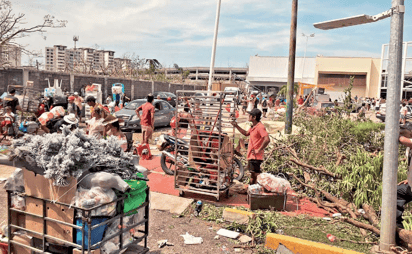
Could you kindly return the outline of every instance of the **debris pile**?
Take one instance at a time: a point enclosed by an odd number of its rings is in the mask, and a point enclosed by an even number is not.
[[[14,141],[12,145],[12,151],[10,155],[13,159],[20,159],[27,162],[30,166],[39,168],[47,179],[52,179],[55,186],[68,186],[67,178],[72,177],[79,177],[85,172],[96,172],[103,171],[120,175],[124,179],[131,179],[138,171],[133,162],[133,158],[130,153],[125,153],[120,146],[119,140],[115,137],[110,137],[107,139],[98,139],[92,136],[88,136],[81,130],[77,130],[71,131],[66,127],[61,134],[55,133],[42,136],[36,135],[27,135]]]
[[[298,134],[281,137],[269,148],[270,154],[265,156],[266,160],[263,165],[264,171],[276,174],[282,173],[288,176],[288,180],[292,183],[293,189],[308,198],[319,206],[332,214],[339,213],[343,215],[341,220],[347,222],[360,228],[363,235],[367,234],[366,229],[379,236],[379,219],[382,191],[383,152],[384,136],[384,125],[362,120],[354,121],[346,118],[339,114],[325,115],[320,117],[307,115],[304,111],[295,115],[294,124],[300,127]],[[400,152],[398,175],[400,181],[406,179],[407,164],[402,158],[405,153],[405,147],[399,146]],[[411,231],[398,229],[401,240],[412,245]],[[360,207],[364,210],[363,214],[359,212]]]

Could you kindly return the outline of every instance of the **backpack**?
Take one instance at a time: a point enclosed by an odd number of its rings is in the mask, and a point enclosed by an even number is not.
[[[267,107],[267,101],[265,98],[262,102],[262,107],[265,107],[263,108]]]

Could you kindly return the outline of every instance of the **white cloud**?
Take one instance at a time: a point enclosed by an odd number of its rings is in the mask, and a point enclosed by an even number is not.
[[[43,49],[47,46],[61,44],[72,47],[72,35],[80,35],[79,46],[85,47],[97,44],[103,48],[115,50],[118,57],[127,52],[134,52],[142,57],[151,58],[155,57],[169,65],[178,61],[182,66],[187,62],[200,62],[208,66],[213,36],[217,0],[196,1],[178,0],[124,0],[120,1],[106,0],[59,0],[55,1],[43,0],[13,0],[15,12],[26,13],[28,24],[35,24],[41,22],[43,16],[49,13],[60,19],[65,19],[69,21],[65,29],[49,29],[46,41],[35,35],[21,40],[21,44],[30,44],[29,49]],[[218,50],[221,46],[233,56],[232,62],[242,63],[248,61],[249,55],[262,52],[272,55],[287,55],[289,44],[289,34],[291,7],[290,1],[278,0],[223,0],[222,5],[218,41]],[[317,55],[317,52],[337,52],[356,53],[358,48],[362,46],[361,51],[380,54],[380,45],[370,50],[365,50],[365,44],[381,44],[381,40],[368,40],[364,38],[355,41],[353,35],[347,33],[343,37],[331,32],[316,30],[312,27],[313,20],[323,20],[330,17],[338,17],[359,12],[352,6],[346,6],[338,1],[309,0],[300,2],[298,17],[302,18],[298,24],[297,51],[303,53],[307,40],[301,36],[302,32],[309,33],[316,32],[316,36],[308,40],[308,53]],[[387,8],[380,3],[370,9],[372,13],[381,8]],[[187,59],[188,56],[205,57],[205,59]],[[227,58],[216,61],[226,62]]]

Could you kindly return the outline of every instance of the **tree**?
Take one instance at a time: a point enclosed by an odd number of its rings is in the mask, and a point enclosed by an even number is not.
[[[148,69],[147,68],[147,72],[149,75],[150,79],[152,79],[152,76],[155,74],[156,70],[162,68],[162,66],[158,60],[156,59],[146,59],[145,61],[145,65],[147,65]]]
[[[27,24],[24,20],[25,14],[21,13],[17,14],[13,13],[11,1],[7,0],[0,0],[0,48],[8,44],[17,46],[21,48],[22,52],[27,54],[31,54],[31,52],[27,50],[23,46],[16,42],[17,39],[29,36],[31,34],[36,33],[40,33],[46,40],[46,36],[43,35],[46,31],[46,28],[60,28],[66,26],[67,21],[63,20],[57,20],[54,16],[48,15],[44,16],[43,22],[37,25],[31,26],[27,26]]]
[[[285,86],[282,86],[278,93],[278,95],[281,95],[286,96],[287,92],[287,85],[283,85]],[[299,87],[298,83],[295,83],[294,86],[294,94],[297,94],[299,89]]]

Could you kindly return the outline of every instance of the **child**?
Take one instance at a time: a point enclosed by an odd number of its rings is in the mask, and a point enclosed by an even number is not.
[[[5,119],[1,122],[1,130],[3,134],[3,135],[7,135],[7,132],[8,128],[12,126],[12,124],[14,121],[15,113],[14,115],[10,106],[8,106],[5,108],[6,112],[5,115],[1,118]],[[4,126],[6,129],[3,131]]]

